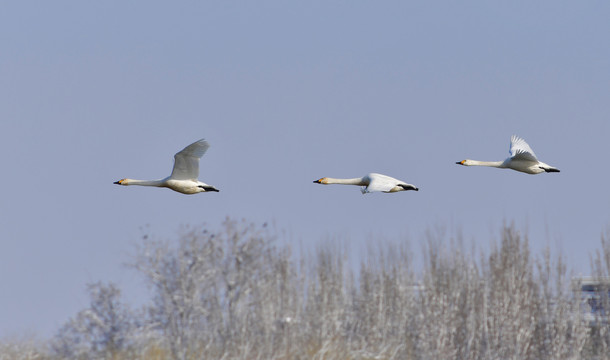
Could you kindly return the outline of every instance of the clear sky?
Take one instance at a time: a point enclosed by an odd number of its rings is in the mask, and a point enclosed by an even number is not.
[[[571,269],[588,274],[590,257],[610,223],[608,145],[610,106],[610,3],[606,1],[470,1],[347,1],[184,1],[22,1],[3,4],[0,14],[0,144],[3,162],[0,184],[0,337],[28,332],[47,337],[88,303],[84,284],[100,280],[117,282],[129,302],[141,301],[143,286],[137,274],[123,266],[144,230],[160,236],[174,237],[183,225],[207,224],[216,229],[226,216],[276,224],[296,247],[312,248],[333,237],[348,239],[356,249],[368,238],[409,239],[417,255],[427,229],[442,226],[484,248],[506,220],[529,233],[534,251],[547,246],[566,255]],[[113,186],[119,178],[157,179],[170,174],[174,153],[201,137],[212,145],[202,159],[200,179],[222,190],[218,193],[187,196],[164,189]],[[455,166],[462,159],[504,160],[512,133],[525,138],[541,160],[562,170],[558,174],[529,175],[508,170]],[[370,172],[381,172],[419,186],[420,192],[362,195],[356,187],[312,184],[317,177],[358,177]]]

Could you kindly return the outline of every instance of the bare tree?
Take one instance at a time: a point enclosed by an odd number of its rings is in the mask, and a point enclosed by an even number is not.
[[[105,359],[111,359],[118,353],[126,351],[130,345],[129,340],[135,324],[133,316],[128,307],[120,301],[120,290],[112,283],[106,285],[99,282],[87,285],[90,300],[90,304],[88,308],[79,312],[76,316],[61,327],[52,345],[53,353],[63,359],[86,359],[90,358]]]
[[[195,228],[188,231],[181,236],[177,247],[172,247],[168,241],[154,241],[145,236],[142,246],[138,248],[135,262],[133,266],[142,273],[153,290],[153,304],[148,308],[153,327],[159,329],[170,348],[174,359],[185,359],[188,354],[196,352],[199,344],[206,340],[203,334],[194,330],[203,326],[207,318],[214,317],[215,299],[207,299],[203,297],[205,290],[215,285],[214,280],[217,270],[212,265],[219,252],[208,234],[199,234]]]
[[[229,354],[237,349],[253,349],[269,343],[276,325],[274,321],[280,317],[282,312],[291,313],[290,304],[296,297],[294,291],[287,291],[295,274],[290,265],[289,252],[277,250],[273,245],[274,236],[267,232],[265,224],[261,229],[249,223],[227,219],[223,224],[223,229],[215,233],[201,228],[188,229],[180,237],[178,243],[174,245],[167,241],[155,241],[147,239],[137,251],[134,267],[143,274],[153,290],[153,302],[149,312],[155,327],[161,331],[175,359],[197,358],[201,353]]]

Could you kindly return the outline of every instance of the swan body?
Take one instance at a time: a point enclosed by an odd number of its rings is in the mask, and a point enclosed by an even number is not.
[[[374,173],[370,173],[361,178],[341,179],[325,177],[314,181],[314,183],[322,184],[326,185],[331,184],[355,185],[362,186],[361,191],[363,194],[371,192],[381,192],[390,193],[409,190],[413,190],[418,191],[419,189],[415,186],[394,178],[385,175]]]
[[[125,186],[134,185],[160,187],[164,187],[185,194],[194,194],[202,192],[216,192],[220,191],[213,186],[204,183],[198,180],[199,170],[199,161],[209,147],[209,143],[205,140],[201,139],[189,145],[179,152],[174,155],[174,166],[171,175],[161,180],[138,180],[125,178],[113,183]]]
[[[467,166],[484,166],[511,169],[529,174],[537,174],[545,172],[560,172],[560,170],[543,162],[539,161],[530,146],[525,141],[525,140],[515,135],[511,137],[509,152],[511,156],[503,161],[480,161],[467,159],[456,163],[457,164]]]

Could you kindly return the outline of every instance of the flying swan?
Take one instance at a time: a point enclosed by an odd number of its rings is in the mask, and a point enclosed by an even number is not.
[[[125,178],[113,183],[126,186],[133,185],[161,187],[165,187],[184,194],[194,194],[202,192],[216,192],[220,191],[213,186],[204,183],[198,180],[199,170],[199,161],[210,146],[206,140],[202,139],[189,145],[174,155],[174,166],[170,176],[160,180],[137,180]]]
[[[413,190],[418,191],[419,189],[415,186],[385,175],[375,173],[371,173],[360,178],[340,179],[325,177],[314,181],[314,183],[329,185],[327,184],[336,184],[355,185],[362,186],[361,191],[363,194],[371,192],[383,192],[390,193],[409,190]]]
[[[511,142],[509,152],[511,156],[503,161],[480,161],[467,159],[455,163],[457,164],[467,166],[484,166],[500,168],[506,168],[530,174],[538,174],[544,172],[560,172],[560,170],[545,163],[539,161],[530,146],[525,141],[525,140],[515,135],[511,136]]]

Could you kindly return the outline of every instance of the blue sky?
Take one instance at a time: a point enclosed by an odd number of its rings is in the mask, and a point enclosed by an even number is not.
[[[270,221],[287,234],[285,241],[306,251],[332,238],[346,239],[356,260],[362,256],[362,244],[372,237],[411,242],[416,257],[427,230],[442,226],[484,249],[505,222],[513,222],[529,235],[534,252],[546,246],[566,256],[570,267],[580,274],[589,272],[589,257],[597,248],[610,219],[607,161],[610,105],[610,3],[599,1],[425,2],[307,1],[208,2],[116,1],[23,1],[4,5],[0,15],[0,149],[4,155],[0,210],[0,337],[28,332],[48,336],[86,304],[85,283],[101,280],[117,282],[131,303],[142,301],[144,288],[137,274],[123,266],[143,232],[173,238],[182,226],[207,224],[216,229],[227,215],[259,223]],[[201,137],[212,145],[201,161],[201,180],[222,190],[218,193],[185,196],[165,189],[113,186],[119,178],[157,179],[170,174],[174,153]],[[512,133],[525,138],[541,160],[562,170],[559,174],[528,175],[507,170],[455,166],[461,159],[504,160]],[[361,195],[357,188],[312,184],[318,177],[358,177],[370,172],[381,172],[419,186],[420,192]]]

